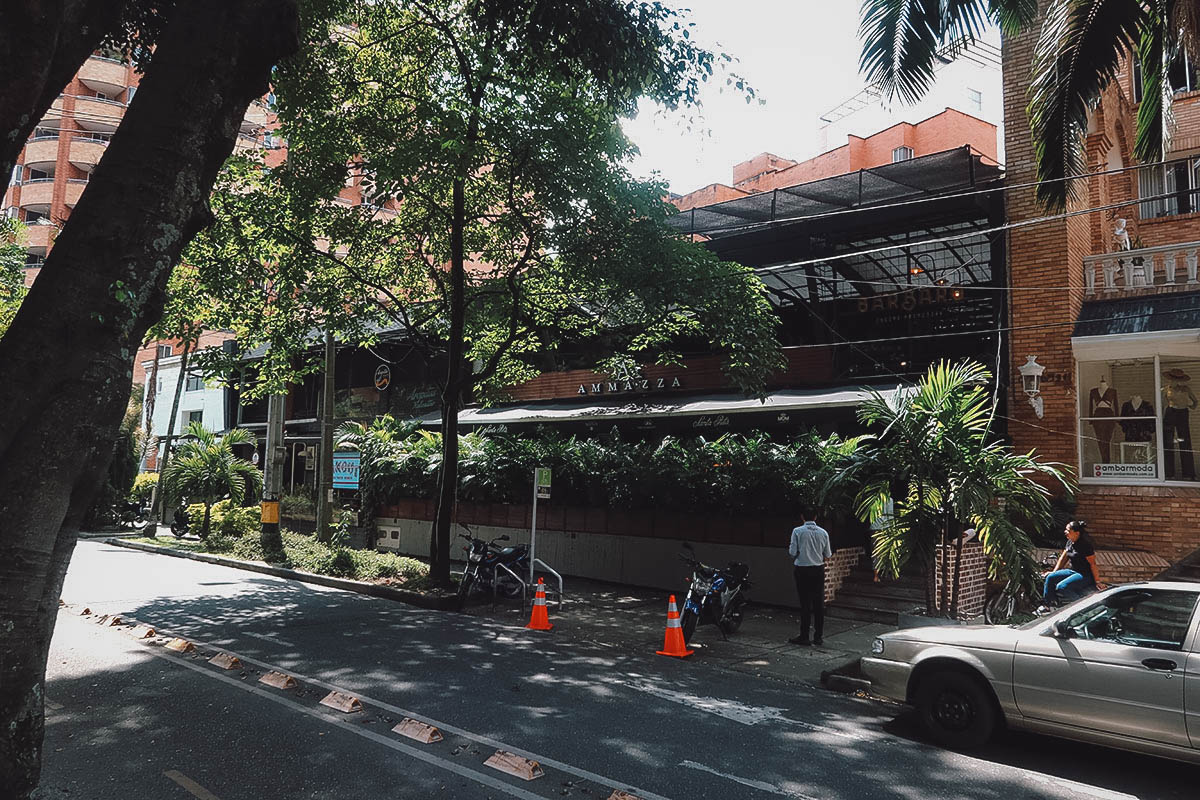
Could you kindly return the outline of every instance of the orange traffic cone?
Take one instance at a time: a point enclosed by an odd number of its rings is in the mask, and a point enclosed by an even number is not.
[[[547,608],[544,583],[543,579],[539,578],[534,602],[531,611],[530,623],[525,628],[533,630],[548,631],[555,627],[549,622]]]
[[[663,650],[655,651],[660,655],[683,658],[692,655],[694,651],[688,649],[684,638],[677,609],[675,596],[670,594]]]

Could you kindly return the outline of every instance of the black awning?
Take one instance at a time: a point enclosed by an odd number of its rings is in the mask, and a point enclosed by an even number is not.
[[[743,233],[749,228],[834,212],[857,209],[967,189],[999,178],[1002,173],[998,167],[986,164],[966,146],[951,150],[814,181],[750,195],[725,202],[684,211],[669,218],[668,223],[679,232],[701,234],[713,238]]]
[[[1073,337],[1082,337],[1159,332],[1200,328],[1200,292],[1187,292],[1084,302],[1074,328]]]

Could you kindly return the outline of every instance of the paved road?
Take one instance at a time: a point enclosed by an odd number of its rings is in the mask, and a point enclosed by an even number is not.
[[[648,800],[713,798],[847,800],[854,798],[1100,798],[1104,800],[1194,798],[1200,769],[1031,736],[1004,738],[980,758],[948,752],[920,743],[910,719],[895,708],[705,663],[684,662],[532,632],[479,618],[436,612],[198,563],[84,542],[77,547],[48,669],[45,795],[50,798],[229,800],[269,798],[564,798],[604,800],[617,788]],[[182,657],[77,615],[85,604],[95,613],[122,614],[196,641],[201,651]],[[539,760],[547,774],[529,783],[492,770],[483,763],[498,748]],[[433,723],[447,734],[441,743],[423,745],[390,732],[406,716]],[[366,710],[346,716],[317,703],[332,688],[360,697]],[[299,689],[281,692],[256,681],[269,668],[288,672],[301,680]],[[225,673],[206,662],[218,648],[241,656],[245,668]]]

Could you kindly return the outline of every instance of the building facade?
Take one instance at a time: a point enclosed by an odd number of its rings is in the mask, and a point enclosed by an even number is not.
[[[1085,143],[1087,177],[1077,182],[1078,194],[1067,209],[1075,215],[1029,223],[1047,213],[1033,198],[1034,158],[1026,107],[1037,29],[1006,41],[1003,48],[1008,190],[1005,197],[1008,222],[1027,225],[1010,230],[1011,417],[1009,429],[1014,445],[1073,467],[1080,477],[1075,515],[1088,520],[1098,544],[1111,548],[1148,551],[1173,562],[1200,547],[1200,483],[1197,479],[1194,444],[1200,437],[1200,413],[1191,381],[1200,382],[1200,284],[1197,280],[1200,227],[1200,96],[1194,69],[1182,59],[1171,68],[1176,128],[1165,162],[1138,166],[1132,154],[1141,81],[1127,62],[1092,115]],[[1022,366],[1031,379],[1022,392]],[[1041,370],[1036,387],[1031,375]]]

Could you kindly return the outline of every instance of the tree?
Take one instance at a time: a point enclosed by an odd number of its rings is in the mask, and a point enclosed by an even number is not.
[[[686,335],[713,341],[733,382],[753,393],[780,364],[771,311],[753,271],[718,259],[668,229],[665,185],[633,181],[623,164],[634,150],[617,125],[643,95],[671,104],[689,105],[719,59],[692,44],[678,14],[657,3],[627,4],[618,0],[512,3],[476,0],[343,3],[327,30],[315,30],[302,58],[279,67],[274,87],[288,151],[287,162],[268,170],[250,161],[231,166],[215,204],[219,219],[189,254],[211,296],[224,299],[221,324],[250,344],[268,343],[257,392],[275,391],[297,372],[294,361],[312,329],[335,330],[341,340],[369,342],[380,325],[398,326],[427,364],[439,371],[443,452],[436,519],[430,539],[433,579],[448,582],[450,529],[458,488],[458,409],[466,398],[526,379],[537,373],[534,360],[562,343],[604,338],[624,360],[676,360],[675,343]],[[362,192],[363,206],[332,202],[349,184]],[[299,369],[318,369],[314,359]]]
[[[1131,54],[1141,70],[1143,90],[1138,112],[1134,155],[1146,164],[1163,159],[1170,133],[1172,92],[1166,71],[1185,48],[1194,61],[1200,61],[1200,15],[1194,0],[1052,0],[1045,4],[1044,19],[1037,44],[1028,108],[1036,157],[1039,199],[1051,208],[1061,208],[1074,193],[1074,183],[1066,180],[1086,172],[1082,144],[1090,112],[1115,76],[1123,58]],[[1038,17],[1038,0],[959,0],[937,3],[926,0],[864,0],[860,33],[863,40],[862,69],[869,79],[877,82],[886,97],[915,102],[926,92],[934,80],[934,65],[939,53],[952,56],[977,37],[989,23],[997,23],[1007,36],[1017,35]]]
[[[175,501],[185,498],[202,503],[205,508],[200,533],[202,539],[208,539],[212,505],[228,497],[235,506],[240,506],[246,498],[261,493],[262,475],[251,462],[236,455],[233,450],[234,445],[248,445],[256,448],[257,440],[253,434],[242,429],[234,429],[221,437],[205,429],[201,423],[191,422],[185,432],[186,440],[179,445],[174,458],[161,476],[166,493]]]
[[[957,541],[956,555],[961,555],[962,530],[975,527],[994,574],[1029,582],[1037,579],[1028,530],[1046,525],[1051,516],[1050,493],[1043,483],[1058,483],[1069,493],[1072,489],[1066,465],[1038,461],[1032,454],[1015,453],[990,432],[995,410],[986,388],[991,376],[984,366],[966,361],[933,365],[912,391],[873,392],[857,411],[861,422],[880,433],[864,439],[854,462],[837,481],[859,486],[855,505],[861,518],[877,525],[873,553],[881,573],[896,576],[913,561],[926,577],[926,606],[929,613],[957,616],[959,571],[948,575],[949,556],[942,559],[942,592],[935,598],[937,551]]]
[[[25,251],[22,245],[24,234],[24,225],[16,219],[4,217],[0,219],[0,338],[8,328],[16,314],[26,293],[24,278]]]
[[[108,0],[17,1],[0,4],[0,66],[10,79],[0,84],[0,170],[8,175],[22,145],[69,79],[106,36],[136,45],[145,74],[135,98],[0,345],[0,559],[0,756],[0,796],[22,800],[31,794],[40,775],[45,664],[63,580],[80,523],[103,478],[130,392],[133,353],[162,310],[165,284],[185,245],[210,219],[207,199],[219,168],[229,153],[249,101],[264,94],[272,65],[298,45],[295,0],[184,0],[149,3]]]

